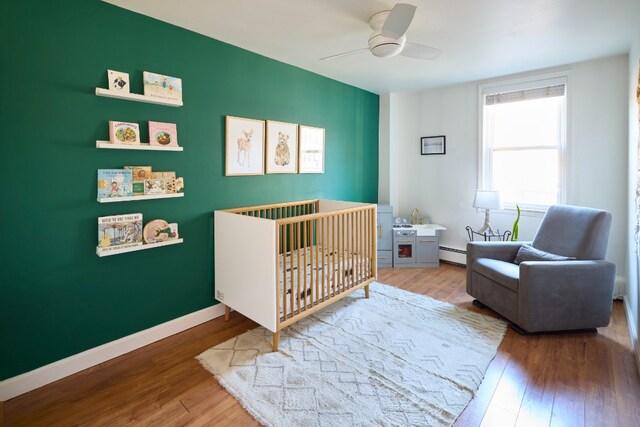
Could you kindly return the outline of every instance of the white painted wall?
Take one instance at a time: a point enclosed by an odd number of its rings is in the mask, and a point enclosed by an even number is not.
[[[608,256],[618,267],[618,275],[625,276],[627,268],[627,203],[628,99],[628,55],[622,55],[602,59],[478,82],[474,82],[417,93],[398,94],[397,172],[398,212],[405,217],[416,207],[433,222],[444,225],[448,229],[441,234],[441,246],[465,249],[467,238],[465,226],[470,225],[476,230],[483,222],[484,214],[473,209],[472,205],[478,178],[478,122],[479,118],[478,85],[495,81],[566,70],[570,72],[568,89],[569,115],[567,182],[566,203],[608,209],[613,215],[613,219]],[[419,137],[431,135],[447,135],[446,156],[420,156]],[[542,215],[523,214],[520,223],[520,241],[533,239]],[[515,216],[513,211],[491,213],[492,224],[503,230],[510,229]],[[394,191],[392,182],[390,192]]]
[[[640,345],[638,341],[638,332],[640,328],[639,308],[640,304],[639,264],[640,264],[634,236],[634,232],[636,225],[636,190],[638,175],[638,145],[640,141],[639,129],[640,119],[636,97],[636,88],[638,84],[638,72],[640,57],[640,25],[638,25],[638,32],[636,37],[633,41],[629,56],[629,76],[628,97],[629,113],[628,120],[629,124],[628,157],[628,227],[627,241],[628,251],[627,296],[625,298],[625,306],[631,334],[636,352],[636,359],[640,371]]]
[[[378,203],[391,205],[394,210],[394,215],[397,215],[398,203],[398,188],[397,184],[398,174],[397,150],[398,132],[398,96],[395,94],[382,94],[380,97],[379,144],[379,176]]]

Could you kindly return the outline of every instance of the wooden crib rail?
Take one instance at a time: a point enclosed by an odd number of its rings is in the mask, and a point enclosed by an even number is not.
[[[319,199],[313,199],[311,200],[298,201],[264,205],[260,205],[240,208],[228,209],[223,211],[225,212],[257,217],[274,220],[311,214],[315,213],[319,211]]]
[[[276,243],[279,260],[276,269],[276,290],[280,329],[366,285],[375,279],[377,268],[375,224],[376,205],[366,205],[332,212],[307,214],[302,216],[277,219]]]

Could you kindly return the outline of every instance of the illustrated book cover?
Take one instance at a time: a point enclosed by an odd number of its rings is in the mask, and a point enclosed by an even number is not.
[[[133,177],[133,195],[140,195],[144,194],[144,180],[151,178],[152,170],[152,166],[124,166],[125,169],[131,169]]]
[[[178,145],[176,124],[172,123],[166,123],[150,121],[148,124],[149,128],[149,141],[151,146],[166,146],[177,147]]]
[[[163,194],[167,193],[167,181],[163,179],[148,179],[144,181],[144,195],[152,195]]]
[[[107,70],[108,85],[108,89],[117,92],[126,93],[130,93],[129,82],[129,74],[123,72],[111,70]]]
[[[133,195],[133,187],[132,170],[128,169],[99,169],[97,175],[97,199],[115,197],[124,197]]]
[[[143,231],[143,215],[140,213],[134,213],[128,214],[98,217],[98,246],[102,248],[106,247],[128,245],[126,247],[142,245],[143,241],[142,233]]]
[[[109,143],[132,144],[140,144],[140,138],[139,125],[136,123],[109,121]]]
[[[170,193],[184,193],[184,180],[181,176],[177,178],[173,179],[167,181],[167,192]]]
[[[182,101],[182,84],[181,79],[151,72],[144,71],[143,73],[144,95],[147,96],[173,100],[178,101]]]

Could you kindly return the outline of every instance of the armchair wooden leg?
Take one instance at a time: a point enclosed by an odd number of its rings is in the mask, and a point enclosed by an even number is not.
[[[365,293],[365,298],[367,298],[368,299],[370,295],[369,294],[369,285],[365,285],[364,287]]]
[[[273,341],[272,348],[273,352],[277,352],[278,351],[279,339],[280,332],[279,330],[273,333]]]
[[[228,321],[230,316],[230,308],[229,306],[225,306],[225,313],[224,315],[225,321]]]

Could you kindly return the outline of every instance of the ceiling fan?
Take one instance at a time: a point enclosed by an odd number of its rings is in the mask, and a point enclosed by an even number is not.
[[[434,59],[441,55],[442,51],[436,48],[415,43],[407,42],[405,34],[411,24],[416,10],[416,6],[402,3],[397,3],[392,10],[383,11],[375,14],[370,18],[369,25],[374,30],[369,37],[368,48],[363,48],[321,58],[319,60],[324,60],[333,59],[369,50],[375,56],[385,58],[399,55],[425,60]]]

